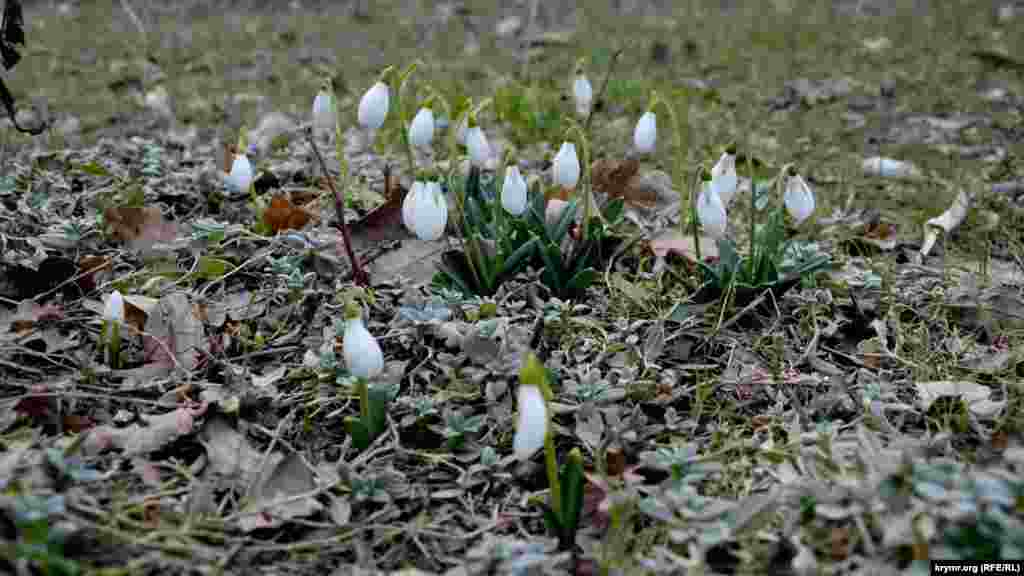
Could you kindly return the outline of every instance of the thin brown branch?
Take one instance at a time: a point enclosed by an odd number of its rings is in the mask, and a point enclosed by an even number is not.
[[[353,280],[357,285],[365,287],[369,285],[369,277],[363,269],[352,248],[349,230],[345,220],[344,203],[344,197],[338,191],[315,142],[311,127],[307,127],[305,133],[312,149],[321,167],[322,171],[334,197],[336,211],[338,218],[338,226],[342,234],[345,249],[353,271]]]

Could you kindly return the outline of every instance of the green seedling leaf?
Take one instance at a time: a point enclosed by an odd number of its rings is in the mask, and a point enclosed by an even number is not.
[[[200,278],[208,280],[215,280],[224,277],[228,272],[234,268],[234,265],[225,260],[208,256],[201,256],[198,265],[197,274]]]
[[[104,167],[96,162],[89,162],[87,163],[78,165],[77,169],[87,174],[103,177],[108,177],[113,175]]]
[[[354,417],[347,417],[344,422],[347,432],[352,438],[353,445],[360,451],[364,451],[370,446],[372,439],[366,426],[358,419]]]

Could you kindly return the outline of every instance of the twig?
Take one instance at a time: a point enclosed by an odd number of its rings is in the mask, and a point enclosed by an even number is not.
[[[142,22],[138,16],[133,10],[127,0],[121,0],[120,4],[138,30],[144,41],[146,40],[147,36],[146,30]]]
[[[314,140],[311,127],[307,127],[306,132],[307,139],[321,167],[322,171],[334,197],[336,210],[338,217],[338,226],[342,234],[345,249],[353,270],[353,279],[357,285],[365,287],[369,284],[368,276],[361,266],[352,249],[349,231],[345,221],[344,198],[338,191]]]
[[[613,53],[601,87],[594,101],[595,103],[600,102],[604,95],[617,62],[620,55],[624,52],[625,48],[619,48]],[[595,113],[594,107],[592,106],[584,123],[584,131],[589,133],[590,125]]]

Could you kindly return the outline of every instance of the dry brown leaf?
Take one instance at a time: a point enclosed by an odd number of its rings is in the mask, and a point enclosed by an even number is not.
[[[638,160],[634,158],[619,160],[604,158],[595,161],[591,166],[592,185],[595,190],[605,193],[611,198],[623,198],[627,203],[634,204],[650,205],[656,203],[657,197],[652,190],[631,185],[639,170],[640,165]]]
[[[290,229],[299,230],[311,220],[312,215],[304,209],[293,205],[289,199],[282,195],[275,195],[271,200],[270,206],[265,209],[262,216],[263,220],[270,228],[274,234]]]
[[[165,221],[159,208],[153,207],[110,207],[105,210],[104,217],[113,237],[122,242],[132,250],[146,250],[156,243],[173,241],[177,235],[177,225],[173,222]]]

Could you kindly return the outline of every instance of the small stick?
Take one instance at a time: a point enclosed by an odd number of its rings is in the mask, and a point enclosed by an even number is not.
[[[601,87],[594,101],[594,103],[600,102],[605,93],[619,56],[624,52],[625,48],[619,48],[613,53]],[[596,110],[592,107],[584,123],[584,131],[589,133],[590,126]]]
[[[307,127],[305,132],[311,147],[320,165],[335,201],[335,206],[339,221],[338,226],[342,234],[345,249],[353,270],[353,279],[357,285],[364,287],[368,286],[370,280],[355,255],[351,245],[351,240],[348,227],[345,220],[344,203],[344,198],[338,191],[314,140],[311,127]]]

